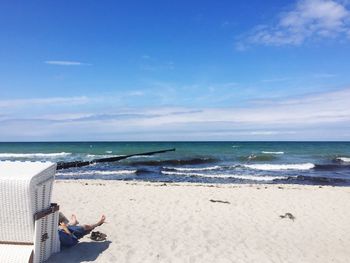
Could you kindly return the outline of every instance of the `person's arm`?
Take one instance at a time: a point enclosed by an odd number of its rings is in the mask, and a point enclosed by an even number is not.
[[[59,226],[59,228],[63,230],[65,232],[70,235],[72,234],[69,230],[67,226],[68,225],[63,222],[61,222]]]

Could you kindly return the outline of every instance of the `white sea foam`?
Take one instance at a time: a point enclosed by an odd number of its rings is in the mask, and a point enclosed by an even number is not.
[[[95,171],[86,171],[68,172],[60,172],[56,173],[56,175],[67,176],[71,176],[88,175],[123,175],[136,173],[137,170],[126,170],[108,171],[101,171],[97,170]]]
[[[132,156],[127,159],[131,159],[146,158],[154,158],[154,156],[152,155],[134,155],[136,156]]]
[[[107,152],[105,153],[111,154],[113,152],[109,150],[104,152]]]
[[[59,153],[0,153],[0,158],[51,158],[64,157],[70,155],[71,155],[71,153],[61,152]]]
[[[221,168],[220,166],[212,166],[210,167],[204,167],[198,168],[200,167],[196,168],[195,167],[193,168],[182,168],[168,167],[164,167],[165,169],[169,169],[177,171],[204,171],[217,170]]]
[[[275,151],[277,152],[271,151],[262,151],[263,154],[273,154],[280,155],[285,153],[282,151]]]
[[[315,165],[311,163],[304,163],[300,164],[256,164],[244,165],[242,166],[250,169],[261,170],[271,171],[276,170],[307,170],[311,169],[315,167]]]
[[[287,179],[286,177],[278,176],[259,176],[243,175],[235,175],[234,178],[245,180],[262,181],[267,181],[280,180]]]
[[[187,172],[171,171],[162,171],[162,174],[169,175],[189,176],[205,177],[214,178],[231,178],[235,175],[227,174],[207,174],[191,172]]]
[[[245,180],[260,181],[272,181],[278,179],[286,179],[286,177],[278,176],[258,176],[244,175],[224,174],[213,174],[193,173],[175,172],[167,171],[162,171],[162,174],[169,175],[188,176],[204,177],[209,178],[232,178]]]
[[[343,162],[350,162],[350,157],[339,157],[335,159],[342,161]]]
[[[122,155],[101,155],[87,154],[86,157],[89,158],[104,158],[115,157],[124,156]]]

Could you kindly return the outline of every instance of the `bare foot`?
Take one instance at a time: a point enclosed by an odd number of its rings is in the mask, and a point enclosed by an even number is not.
[[[98,221],[96,225],[99,226],[100,226],[104,223],[106,218],[105,215],[102,215],[100,220]]]
[[[77,225],[79,222],[77,220],[76,215],[72,214],[71,217],[69,224],[75,226],[73,225]]]
[[[85,230],[90,232],[91,231],[95,229],[96,227],[101,226],[104,222],[105,224],[105,219],[106,219],[105,215],[102,215],[99,221],[96,223],[92,225],[83,225],[83,226]]]

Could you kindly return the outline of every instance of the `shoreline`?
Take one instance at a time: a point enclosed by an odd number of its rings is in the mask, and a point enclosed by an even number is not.
[[[110,184],[134,185],[151,186],[164,186],[193,187],[206,187],[213,188],[211,187],[222,188],[237,188],[246,186],[247,187],[258,187],[263,188],[275,186],[276,187],[282,187],[288,188],[292,187],[329,188],[350,188],[350,186],[346,185],[312,184],[281,183],[210,183],[205,182],[201,183],[195,182],[164,182],[136,180],[130,180],[108,179],[59,179],[55,178],[55,183],[79,183],[83,184],[87,183],[92,185],[97,184],[97,185],[109,183]]]
[[[158,183],[134,181],[90,180],[56,180],[52,199],[59,204],[63,213],[69,215],[74,212],[82,223],[92,223],[102,214],[106,215],[108,222],[96,230],[108,234],[108,241],[96,243],[86,237],[75,247],[52,256],[48,262],[172,262],[347,262],[350,257],[350,238],[347,234],[350,229],[350,188],[346,187],[282,184],[209,184],[185,183]]]
[[[82,179],[68,178],[64,179],[60,178],[59,179],[55,178],[55,182],[59,183],[60,182],[64,183],[65,182],[95,183],[99,184],[102,183],[106,184],[107,183],[119,183],[129,185],[159,186],[194,186],[198,187],[203,186],[203,187],[230,188],[236,188],[240,186],[255,187],[260,187],[260,188],[273,186],[282,187],[288,188],[288,186],[293,187],[301,187],[305,187],[328,188],[326,187],[335,188],[350,188],[350,184],[329,184],[325,183],[321,184],[311,183],[307,184],[291,182],[289,183],[277,183],[273,182],[269,183],[261,182],[251,182],[233,183],[229,183],[197,182],[184,181],[180,182],[172,181],[169,182],[165,181],[158,181],[136,180],[108,179],[98,179],[100,178],[92,179]]]

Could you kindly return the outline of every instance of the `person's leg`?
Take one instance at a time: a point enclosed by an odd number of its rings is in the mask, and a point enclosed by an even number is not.
[[[73,235],[66,232],[62,229],[59,229],[58,234],[59,232],[59,237],[60,243],[62,247],[70,247],[76,245],[78,243],[78,239],[74,236]]]
[[[72,226],[73,225],[68,225],[68,227],[67,227],[72,236],[73,236],[77,239],[81,239],[83,237],[87,234],[88,234],[88,233],[83,226],[78,225]]]
[[[105,221],[105,217],[103,214],[100,219],[97,223],[90,225],[67,225],[68,233],[69,233],[77,239],[81,239],[84,236],[89,233],[95,228],[98,226],[102,225]]]
[[[86,230],[84,231],[90,232],[96,228],[97,226],[101,226],[105,221],[106,218],[105,215],[102,215],[100,219],[97,223],[91,225],[85,224],[87,225],[82,225],[82,227]]]
[[[80,223],[78,222],[75,214],[73,214],[72,213],[71,218],[69,222],[69,226],[70,225],[74,226]]]

